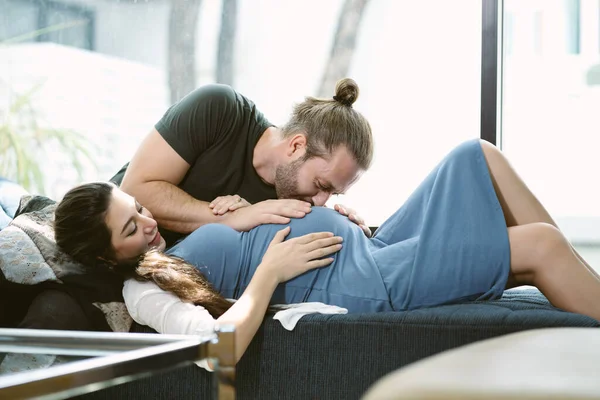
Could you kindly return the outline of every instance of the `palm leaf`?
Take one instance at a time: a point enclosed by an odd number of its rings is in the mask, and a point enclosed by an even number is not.
[[[85,137],[71,130],[50,129],[40,128],[39,119],[32,101],[33,96],[45,82],[39,82],[24,93],[18,93],[11,88],[10,82],[0,78],[0,82],[7,86],[10,93],[15,94],[15,98],[11,102],[6,111],[4,121],[0,121],[0,173],[15,180],[30,190],[37,188],[42,195],[44,191],[44,178],[40,166],[44,159],[43,154],[44,149],[55,141],[65,153],[81,181],[84,167],[81,160],[86,158],[96,170],[97,165],[91,155],[89,148],[91,144]],[[0,42],[0,47],[23,42],[50,33],[90,23],[89,19],[79,19],[53,25],[21,35],[16,36]]]
[[[8,137],[8,136],[4,131],[9,128],[6,126],[0,126],[0,155],[4,154],[8,149],[10,144]]]
[[[23,42],[40,36],[46,34],[86,24],[87,24],[91,21],[87,19],[80,19],[66,22],[53,25],[37,30],[13,37],[0,42],[0,46],[3,45],[8,45]]]
[[[90,150],[92,143],[79,133],[69,129],[60,129],[40,128],[39,120],[32,103],[32,96],[42,85],[37,84],[25,93],[17,94],[10,106],[4,122],[0,127],[0,174],[12,178],[31,191],[37,190],[41,194],[45,193],[44,177],[40,166],[44,159],[44,150],[53,143],[58,144],[60,148],[77,174],[79,180],[83,179],[84,166],[82,160],[86,159],[93,168],[97,170],[97,165],[92,156]]]
[[[25,150],[26,144],[25,136],[17,135],[9,126],[7,129],[3,129],[2,132],[9,142],[9,149],[13,154],[13,163],[12,168],[9,167],[7,171],[3,171],[6,175],[15,179],[20,183],[27,188],[31,188],[35,186],[39,186],[43,184],[43,181],[33,182],[28,173],[29,170],[34,170],[37,166],[36,160],[29,155]]]
[[[8,110],[9,114],[8,115],[17,113],[21,112],[23,108],[31,105],[31,101],[33,94],[39,90],[43,84],[42,82],[39,82],[31,88],[26,92],[21,94],[16,94],[16,98],[10,106]]]
[[[82,175],[84,168],[80,158],[86,159],[95,169],[97,169],[97,164],[91,155],[88,147],[94,147],[85,137],[74,131],[70,130],[40,129],[37,131],[44,136],[41,142],[46,142],[53,139],[58,141],[62,149],[66,151],[65,153],[78,176],[80,180],[84,177]]]

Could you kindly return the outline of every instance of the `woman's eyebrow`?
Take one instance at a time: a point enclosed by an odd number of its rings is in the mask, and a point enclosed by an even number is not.
[[[122,229],[121,234],[122,235],[125,230],[133,220],[134,216],[131,216],[124,225]],[[137,209],[137,204],[138,204],[137,200],[134,198],[133,197],[134,203]]]

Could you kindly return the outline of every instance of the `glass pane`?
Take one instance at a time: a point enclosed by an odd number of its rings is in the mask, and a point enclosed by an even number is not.
[[[37,30],[38,16],[38,8],[34,2],[15,0],[5,0],[0,2],[0,10],[2,10],[0,14],[0,42],[21,35]]]
[[[503,96],[503,124],[502,147],[516,169],[585,258],[593,265],[600,266],[600,192],[597,187],[597,173],[600,169],[600,159],[596,156],[600,141],[600,42],[600,2],[596,0],[506,0],[505,5],[505,46]]]
[[[413,1],[372,0],[365,9],[349,73],[360,85],[360,96],[354,107],[369,119],[374,133],[376,146],[374,163],[371,168],[345,195],[332,198],[327,205],[342,203],[357,210],[370,226],[377,226],[395,211],[441,158],[454,146],[466,139],[479,137],[481,38],[481,1],[450,2],[442,0]],[[314,95],[326,63],[342,1],[286,1],[284,7],[279,0],[264,1],[257,5],[242,1],[242,14],[249,17],[240,20],[240,49],[244,63],[240,65],[237,87],[254,99],[274,123],[284,123],[291,110],[291,104],[302,100],[304,95]],[[296,20],[311,19],[311,30],[286,29]],[[257,29],[253,21],[264,19],[278,35],[272,35],[264,29]],[[277,49],[277,62],[263,62]]]
[[[83,52],[72,47],[86,44],[88,24],[55,31],[45,36],[60,44],[34,43],[0,47],[0,83],[0,113],[6,113],[21,93],[26,93],[28,107],[9,119],[24,141],[32,165],[42,166],[43,183],[36,186],[34,176],[27,188],[57,199],[78,182],[109,179],[130,156],[172,102],[173,80],[183,81],[186,90],[217,81],[227,83],[254,101],[273,124],[285,124],[293,104],[308,95],[317,95],[326,68],[345,0],[309,0],[137,1],[92,0],[36,1],[48,10],[44,28],[79,18],[76,8],[89,12],[92,17],[94,51]],[[463,140],[479,137],[481,0],[446,1],[374,0],[354,3],[356,8],[344,17],[351,19],[356,40],[341,46],[351,56],[343,75],[356,79],[361,91],[355,108],[364,113],[371,122],[376,142],[375,164],[346,195],[334,200],[358,210],[370,226],[377,226],[399,206],[444,155]],[[169,70],[170,61],[182,54],[184,64],[195,60],[191,76]],[[93,163],[73,146],[61,147],[60,135],[69,137],[93,154]],[[34,139],[34,125],[57,131],[40,144]],[[0,174],[17,176],[13,167],[0,165]],[[2,10],[14,1],[0,0]],[[2,20],[0,30],[6,30],[10,21]],[[322,93],[333,96],[333,84]],[[23,24],[19,31],[29,31],[33,27]],[[73,131],[84,139],[69,136]]]
[[[44,354],[3,353],[0,353],[0,377],[16,373],[49,368],[55,366],[64,364],[70,362],[86,359],[91,357]]]
[[[223,365],[233,358],[234,332],[229,326],[215,332],[217,341],[202,339],[195,335],[173,335],[165,334],[69,331],[38,329],[0,329],[0,398],[67,398],[154,375],[173,369],[187,366],[210,355]],[[231,374],[214,374],[214,378],[227,376],[229,382],[219,379],[219,390],[229,389],[235,391],[230,384],[235,381]]]
[[[370,226],[377,226],[396,210],[446,152],[463,140],[479,136],[479,123],[481,44],[481,1],[448,2],[441,0],[416,1],[375,0],[368,3],[362,23],[349,75],[358,82],[361,92],[355,107],[369,119],[373,129],[376,145],[373,167],[344,195],[332,198],[327,205],[342,203],[357,210]],[[265,6],[251,8],[254,15],[272,15],[278,35],[269,35],[250,26],[251,17],[242,24],[245,60],[237,85],[256,100],[276,123],[285,123],[291,104],[314,92],[327,61],[328,53],[342,2],[322,2],[318,1],[286,2],[286,7],[275,7],[276,0],[260,2]],[[310,30],[295,30],[285,29],[296,19],[310,15],[314,22]],[[278,63],[263,63],[273,49],[278,49]]]
[[[46,12],[46,25],[56,27],[60,26],[64,28],[58,29],[44,35],[44,40],[59,44],[87,49],[92,49],[91,38],[88,33],[89,24],[93,22],[93,16],[84,14],[83,9],[59,7],[48,5]]]

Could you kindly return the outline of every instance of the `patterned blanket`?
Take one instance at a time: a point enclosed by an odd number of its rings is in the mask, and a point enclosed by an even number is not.
[[[53,223],[56,202],[43,196],[23,196],[14,219],[6,228],[0,231],[0,271],[8,281],[22,285],[45,285],[54,289],[64,290],[78,302],[94,328],[103,331],[128,332],[133,321],[127,312],[122,295],[123,279],[112,272],[98,268],[90,268],[76,262],[58,249],[54,240]]]

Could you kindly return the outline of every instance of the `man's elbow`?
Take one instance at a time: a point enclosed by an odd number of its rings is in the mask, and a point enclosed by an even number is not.
[[[133,176],[129,177],[126,175],[123,180],[120,187],[123,191],[130,195],[135,197],[139,201],[144,199],[147,194],[151,194],[152,188],[152,181]]]

